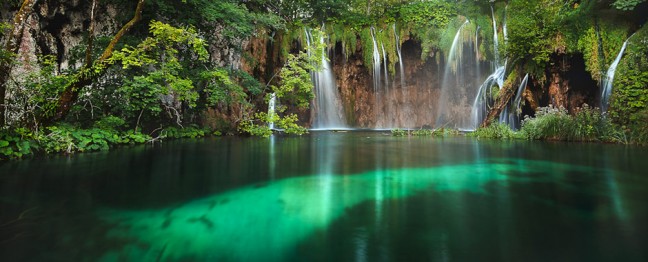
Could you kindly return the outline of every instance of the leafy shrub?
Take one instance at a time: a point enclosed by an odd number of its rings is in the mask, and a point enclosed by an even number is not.
[[[174,127],[170,127],[166,128],[162,131],[163,137],[172,138],[196,138],[203,137],[210,131],[203,129],[201,129],[195,126],[189,126],[191,127],[180,128]]]
[[[511,129],[508,125],[501,123],[496,123],[483,128],[479,128],[473,132],[468,134],[468,136],[480,138],[487,138],[506,139],[523,138],[520,134]]]
[[[99,120],[94,123],[94,127],[99,129],[110,130],[119,130],[119,128],[125,125],[125,121],[121,118],[114,116],[107,116]]]
[[[552,106],[539,108],[534,118],[527,117],[523,120],[522,125],[521,132],[523,136],[529,139],[552,140],[577,141],[613,141],[617,130],[608,119],[602,116],[597,108],[591,108],[585,104],[582,108],[577,109],[577,111],[573,116],[569,115],[564,108],[556,108]]]
[[[398,128],[396,129],[392,129],[391,132],[392,136],[402,137],[403,136],[407,136],[408,134],[408,132],[402,129],[398,129]]]
[[[32,154],[32,150],[34,145],[32,141],[29,140],[18,132],[12,132],[5,130],[0,130],[0,159],[12,159],[21,158],[24,156]]]

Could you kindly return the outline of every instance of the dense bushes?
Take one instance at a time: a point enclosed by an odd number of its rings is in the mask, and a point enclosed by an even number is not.
[[[624,143],[644,144],[646,140],[641,137],[648,137],[648,131],[640,133],[634,133],[629,130],[624,130],[620,127],[612,123],[609,118],[604,117],[600,112],[598,108],[593,108],[585,105],[571,115],[563,108],[556,108],[551,106],[538,108],[535,117],[526,117],[522,122],[522,128],[517,132],[510,129],[507,125],[501,124],[494,124],[484,128],[479,128],[469,136],[484,138],[543,140],[574,141],[594,141]],[[648,121],[648,113],[646,117]]]
[[[183,128],[169,127],[160,130],[156,138],[132,129],[123,130],[123,120],[113,117],[107,117],[96,122],[92,128],[82,128],[66,124],[60,124],[48,127],[38,132],[33,132],[25,128],[20,128],[12,130],[0,130],[0,160],[20,158],[37,153],[62,153],[69,154],[78,152],[97,151],[103,151],[119,145],[140,144],[157,141],[161,139],[196,138],[212,135],[220,135],[219,131],[213,131],[192,126]]]
[[[471,133],[468,134],[468,136],[480,138],[487,138],[504,139],[523,138],[520,133],[512,130],[508,125],[501,123],[495,123],[486,127],[480,128]]]
[[[575,115],[571,115],[563,108],[547,107],[539,108],[534,118],[525,118],[522,123],[522,127],[520,131],[525,138],[537,140],[552,140],[575,141],[603,141],[610,142],[615,141],[616,129],[608,119],[603,117],[597,108],[591,108],[586,105],[576,111]]]
[[[392,129],[391,132],[392,136],[402,137],[405,136],[428,136],[437,137],[454,136],[459,135],[459,131],[454,129],[442,128],[436,129],[424,129],[410,130],[396,129]]]

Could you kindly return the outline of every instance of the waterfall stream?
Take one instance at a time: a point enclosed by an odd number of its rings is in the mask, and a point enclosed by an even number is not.
[[[274,93],[272,93],[269,101],[268,108],[268,117],[271,118],[276,112],[275,113],[276,99],[276,94]],[[274,122],[270,121],[268,125],[270,129],[274,129],[275,127]]]
[[[467,99],[475,97],[468,92],[472,92],[469,86],[473,84],[463,73],[462,65],[464,53],[463,46],[464,46],[463,31],[465,27],[469,22],[467,19],[459,28],[456,33],[446,59],[444,73],[441,88],[441,93],[437,105],[437,115],[435,123],[436,128],[446,127],[464,129],[469,127],[470,105]]]
[[[345,128],[347,127],[345,117],[344,117],[342,104],[339,92],[336,84],[334,75],[329,61],[326,56],[326,52],[322,52],[322,67],[320,71],[315,72],[311,72],[311,76],[314,86],[315,92],[314,111],[315,109],[314,119],[312,127],[316,129],[334,129]],[[313,37],[310,31],[305,29],[307,43],[310,47],[313,41]],[[319,39],[320,43],[324,44],[324,35],[322,34]]]
[[[623,43],[621,50],[613,62],[608,69],[606,74],[603,80],[602,86],[603,86],[601,97],[601,109],[602,113],[608,112],[609,104],[609,99],[611,95],[613,86],[613,82],[616,69],[622,57],[627,45],[629,38]]]

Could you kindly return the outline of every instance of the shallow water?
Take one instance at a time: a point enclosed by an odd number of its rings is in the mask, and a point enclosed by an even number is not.
[[[269,139],[224,137],[213,139],[166,142],[156,147],[136,146],[106,152],[2,163],[0,167],[0,257],[4,261],[195,261],[606,261],[645,261],[648,257],[645,246],[648,241],[648,149],[616,145],[479,140],[468,138],[393,137],[384,132],[314,132],[304,137],[275,136]]]

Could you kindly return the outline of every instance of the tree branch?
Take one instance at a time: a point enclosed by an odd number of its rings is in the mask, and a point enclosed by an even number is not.
[[[141,20],[145,0],[139,0],[133,18],[122,27],[113,37],[101,56],[97,61],[93,62],[90,67],[88,62],[78,73],[73,76],[71,81],[67,84],[58,101],[58,107],[54,115],[45,120],[46,123],[63,119],[69,112],[72,105],[77,99],[81,88],[92,83],[92,81],[104,73],[111,62],[110,59],[116,45],[120,40],[135,24]]]
[[[10,32],[5,46],[4,51],[11,54],[18,54],[20,39],[22,36],[24,25],[27,15],[30,14],[37,0],[24,0],[19,10],[14,16],[13,22],[10,28]],[[4,126],[6,121],[5,116],[7,106],[5,100],[7,84],[10,73],[12,69],[13,61],[6,59],[9,61],[0,61],[0,127]]]

